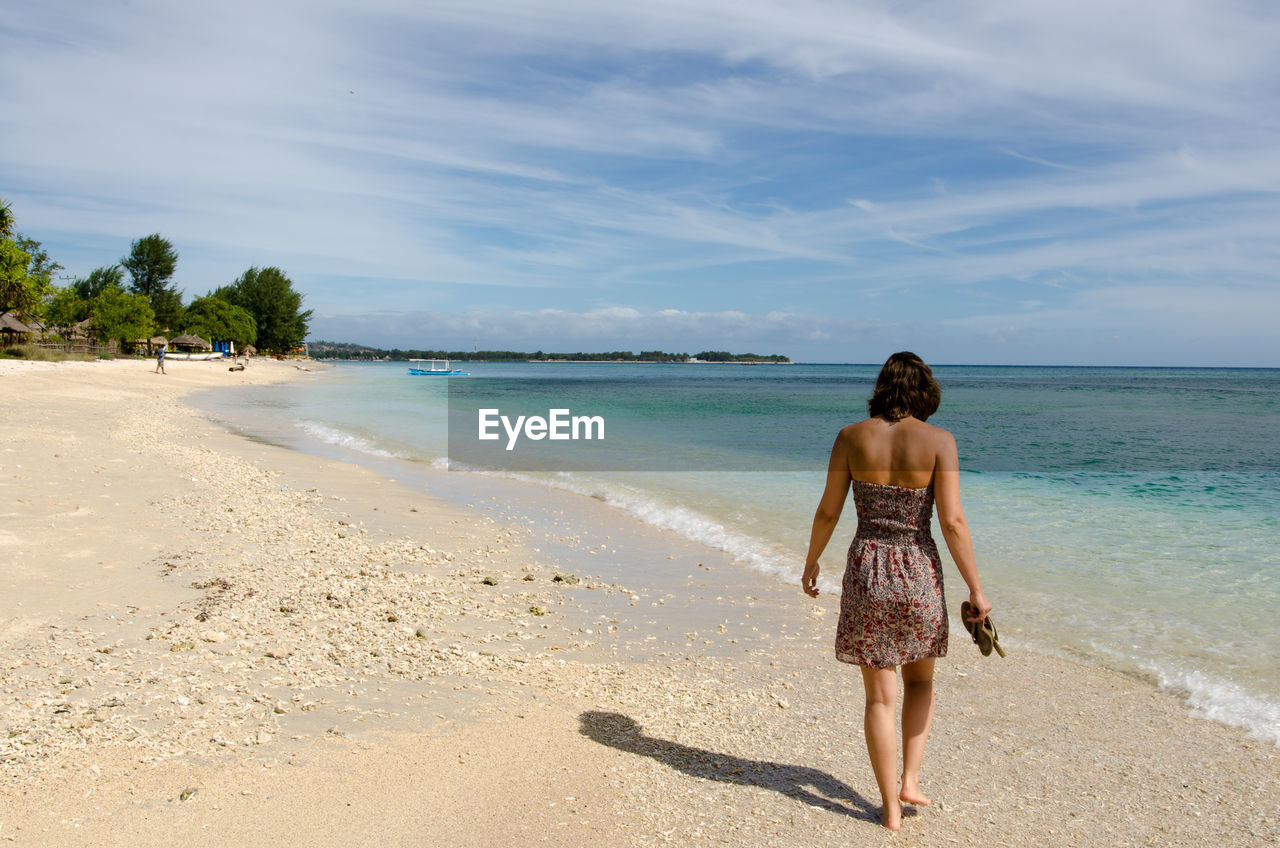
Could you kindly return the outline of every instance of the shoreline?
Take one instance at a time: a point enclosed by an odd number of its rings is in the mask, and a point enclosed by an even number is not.
[[[707,619],[692,638],[674,631],[641,652],[616,655],[673,593],[574,572],[579,583],[553,582],[566,569],[539,534],[496,510],[463,511],[360,467],[259,444],[212,426],[181,405],[179,392],[243,378],[178,362],[163,379],[142,360],[0,369],[0,384],[24,398],[30,422],[5,421],[4,490],[12,504],[0,552],[22,552],[0,582],[24,607],[3,611],[4,683],[0,741],[0,838],[40,844],[161,844],[177,834],[229,842],[343,844],[338,834],[360,833],[390,844],[419,844],[423,828],[447,827],[461,845],[498,845],[519,839],[547,844],[830,844],[887,837],[875,823],[878,801],[860,737],[860,684],[829,656],[834,598],[748,601],[714,611],[691,605],[680,614]],[[1075,835],[1077,844],[1261,845],[1280,832],[1274,786],[1280,767],[1274,747],[1190,714],[1177,699],[1121,675],[1011,648],[1009,660],[985,659],[953,628],[950,658],[938,664],[939,711],[924,774],[936,804],[905,821],[903,835],[922,845],[947,845],[956,837],[1031,846]],[[716,567],[692,573],[692,590],[713,597],[746,582]],[[293,364],[254,361],[246,379],[297,377]],[[737,645],[726,644],[757,610],[770,624]],[[14,759],[11,751],[34,746],[40,755]]]

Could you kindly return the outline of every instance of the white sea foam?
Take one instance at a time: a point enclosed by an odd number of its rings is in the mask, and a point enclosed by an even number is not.
[[[685,506],[663,503],[652,495],[629,486],[580,477],[571,473],[564,473],[551,477],[537,477],[505,472],[482,472],[528,481],[591,497],[630,514],[649,525],[676,533],[691,541],[728,553],[737,561],[752,569],[788,582],[799,582],[801,560],[793,552],[785,552],[759,538],[727,528],[724,524]],[[823,577],[818,585],[825,592],[839,591],[839,582]]]
[[[373,456],[396,459],[397,455],[378,447],[370,440],[344,431],[326,424],[308,420],[298,421],[298,426],[309,435],[324,443],[351,450]]]
[[[1155,674],[1163,690],[1184,698],[1195,714],[1207,719],[1247,730],[1252,736],[1272,743],[1280,749],[1280,703],[1251,695],[1235,684],[1215,679],[1196,671],[1171,670],[1149,664],[1148,670]]]
[[[1280,702],[1251,694],[1235,684],[1198,672],[1178,668],[1167,661],[1157,661],[1120,650],[1114,645],[1093,638],[1073,647],[1040,638],[1032,631],[1022,634],[1017,643],[1022,648],[1037,653],[1139,675],[1154,682],[1162,691],[1183,701],[1194,715],[1225,725],[1245,730],[1254,738],[1271,743],[1280,749]],[[953,639],[956,631],[963,632],[963,623],[956,617],[951,618]]]

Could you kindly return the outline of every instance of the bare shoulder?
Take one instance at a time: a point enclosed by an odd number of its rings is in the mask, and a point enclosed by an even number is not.
[[[955,444],[954,436],[946,429],[929,424],[926,422],[918,422],[923,430],[929,437],[935,439],[941,444]]]
[[[838,434],[839,439],[847,441],[855,439],[861,434],[867,431],[870,423],[872,419],[865,419],[847,425],[840,430]]]
[[[950,431],[924,422],[918,422],[920,434],[938,455],[944,456],[956,453],[956,440]]]
[[[921,422],[921,426],[928,429],[923,431],[931,452],[934,456],[935,470],[948,471],[954,471],[958,469],[958,448],[953,434],[943,428]]]

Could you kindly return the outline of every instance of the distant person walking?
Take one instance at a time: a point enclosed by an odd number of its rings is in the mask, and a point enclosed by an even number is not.
[[[157,352],[156,365],[155,373],[166,374],[165,368],[166,346],[160,346]]]
[[[869,757],[882,799],[882,824],[892,830],[900,829],[903,804],[925,806],[931,802],[920,789],[919,774],[934,711],[933,661],[947,653],[948,631],[941,562],[929,528],[935,501],[942,533],[962,578],[969,588],[970,622],[982,622],[992,607],[983,593],[960,500],[958,454],[954,438],[948,431],[924,423],[939,407],[941,391],[928,366],[912,352],[892,354],[881,370],[868,405],[869,418],[841,429],[831,450],[825,489],[814,518],[801,586],[809,596],[818,596],[819,559],[829,542],[851,487],[859,521],[847,556],[835,646],[837,660],[861,666],[865,695],[864,728]],[[898,780],[898,748],[894,721],[899,666],[904,686],[902,713],[902,772]]]

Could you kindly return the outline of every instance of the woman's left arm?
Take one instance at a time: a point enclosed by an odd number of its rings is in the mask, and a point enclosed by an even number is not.
[[[814,516],[809,546],[802,578],[802,588],[810,597],[817,597],[819,593],[816,584],[820,570],[818,560],[828,544],[841,515],[851,483],[846,446],[842,432],[836,439],[832,449],[828,467],[825,489]]]

